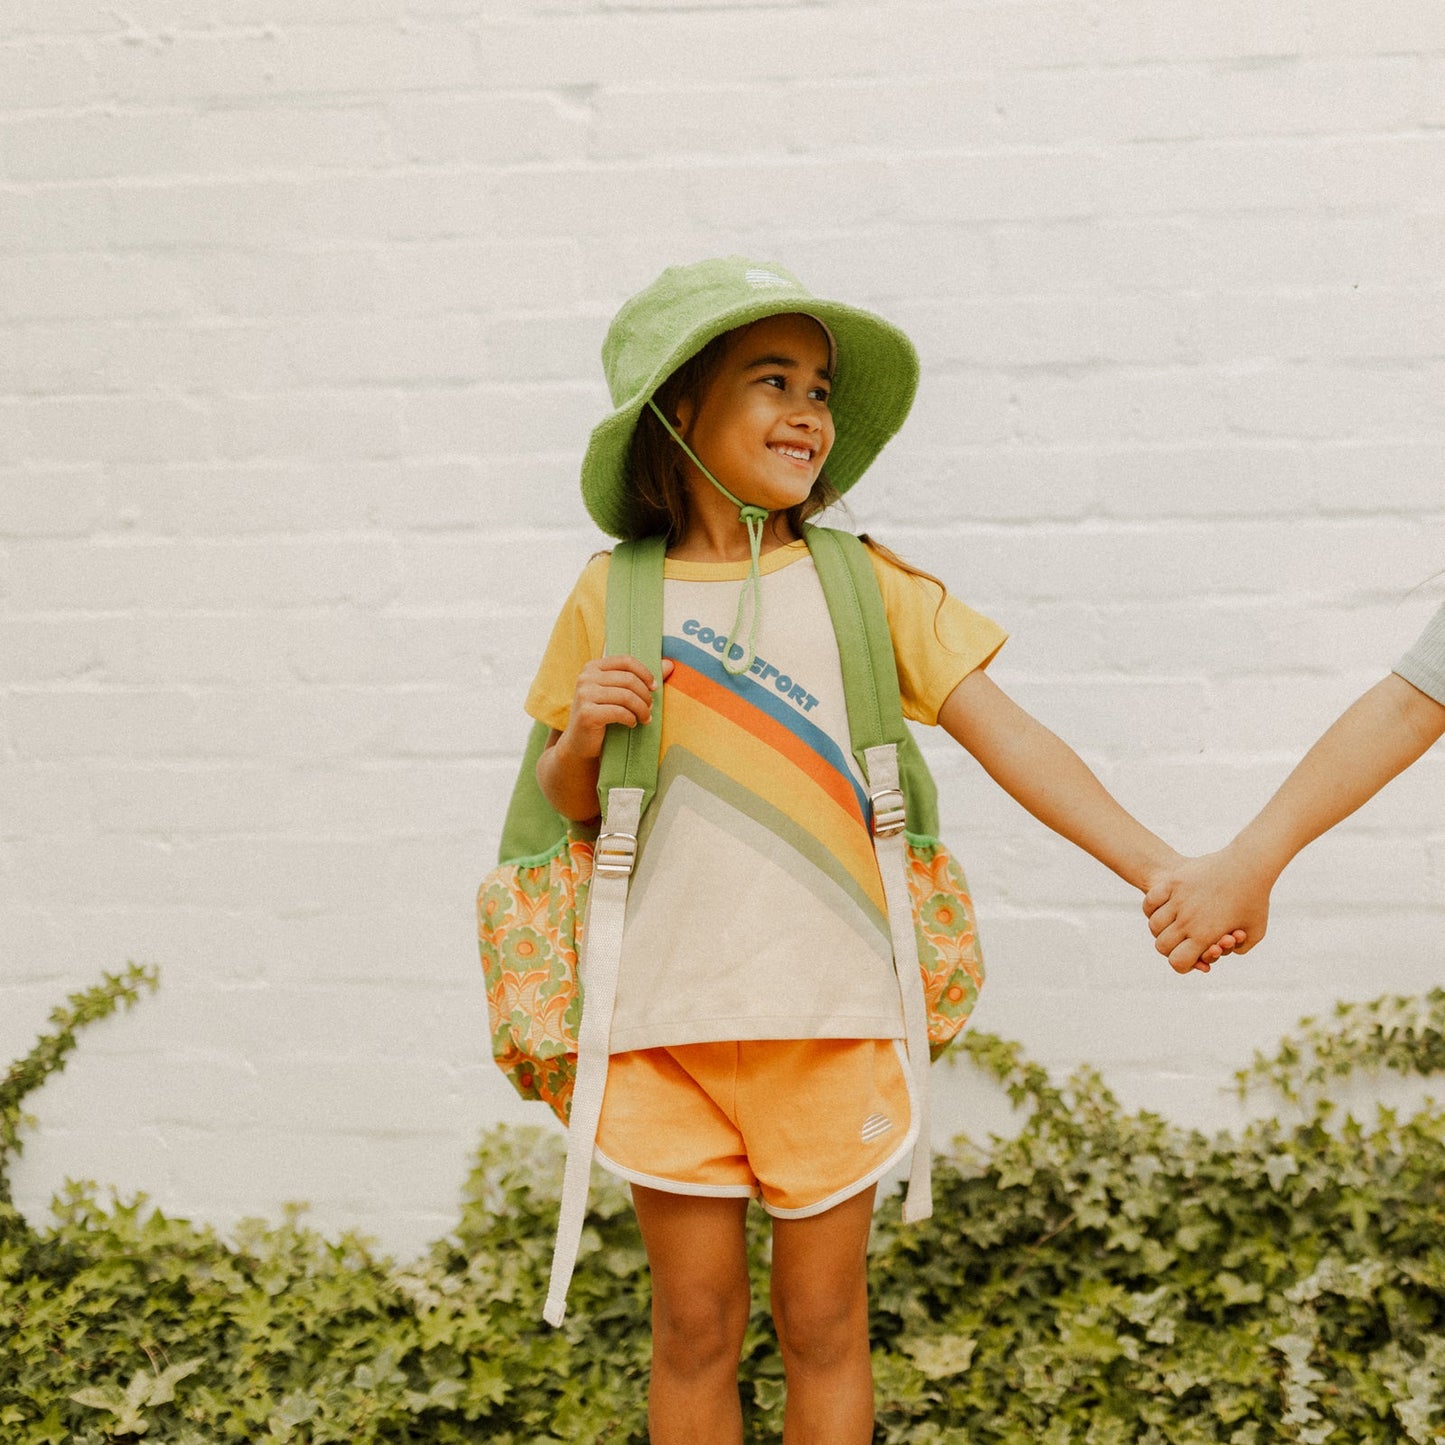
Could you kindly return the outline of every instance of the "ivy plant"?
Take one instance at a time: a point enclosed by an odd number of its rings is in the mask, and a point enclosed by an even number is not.
[[[1329,1102],[1328,1087],[1363,1071],[1433,1074],[1445,1061],[1445,990],[1340,1007],[1329,1021],[1307,1020],[1277,1050],[1240,1072],[1240,1088],[1274,1090],[1290,1114],[1210,1137],[1122,1107],[1092,1069],[1057,1082],[1013,1044],[981,1032],[965,1036],[958,1052],[1005,1087],[1026,1118],[1013,1139],[960,1142],[935,1168],[935,1217],[904,1228],[895,1198],[880,1207],[873,1245],[872,1330],[880,1442],[986,1445],[1307,1445],[1445,1441],[1445,1116],[1429,1102],[1407,1118],[1383,1108],[1361,1121]],[[398,1264],[355,1235],[326,1238],[298,1211],[241,1226],[229,1236],[89,1185],[66,1184],[44,1222],[30,1224],[11,1205],[7,1173],[22,1144],[22,1103],[75,1049],[77,1032],[155,988],[153,971],[130,968],[69,999],[0,1086],[0,1438],[15,1445],[97,1445],[110,1441],[227,1442],[550,1445],[645,1441],[648,1287],[644,1256],[624,1191],[609,1180],[596,1185],[565,1326],[556,1332],[541,1323],[561,1175],[560,1140],[550,1131],[500,1128],[482,1136],[453,1230],[416,1260]],[[751,1440],[778,1439],[784,1375],[766,1311],[767,1222],[755,1213],[749,1235],[757,1286],[739,1382]]]

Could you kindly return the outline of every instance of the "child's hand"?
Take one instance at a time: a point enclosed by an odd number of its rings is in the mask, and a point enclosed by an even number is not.
[[[606,727],[614,723],[632,727],[650,722],[655,685],[650,671],[632,656],[613,656],[587,663],[579,674],[567,727],[562,733],[553,732],[537,764],[537,779],[544,797],[562,817],[581,823],[595,822],[598,814],[597,786]],[[663,680],[672,672],[673,663],[663,659],[661,670]]]
[[[1239,950],[1240,945],[1244,943],[1247,936],[1244,930],[1234,930],[1221,936],[1217,941],[1202,952],[1191,963],[1190,956],[1193,945],[1183,951],[1178,960],[1171,956],[1169,960],[1175,971],[1184,975],[1194,970],[1206,974],[1211,971],[1211,965],[1227,954]]]
[[[1208,972],[1208,965],[1229,952],[1246,953],[1266,935],[1271,880],[1247,863],[1232,845],[1218,852],[1184,860],[1152,881],[1142,903],[1157,950],[1177,972],[1185,973],[1195,968]]]
[[[1217,936],[1206,946],[1192,939],[1190,948],[1180,947],[1169,961],[1177,973],[1185,974],[1194,971],[1209,974],[1212,964],[1244,942],[1245,936],[1241,930],[1230,930]],[[1149,899],[1158,900],[1156,907],[1165,902],[1178,886],[1182,873],[1192,861],[1166,845],[1161,851],[1161,856],[1152,864],[1141,885],[1146,895],[1146,915],[1150,910]]]
[[[620,724],[631,728],[651,720],[653,694],[657,685],[647,667],[632,656],[609,656],[587,663],[579,674],[568,724],[557,743],[564,753],[579,759],[600,758],[607,725]],[[672,672],[673,662],[663,659],[661,670],[663,680]]]

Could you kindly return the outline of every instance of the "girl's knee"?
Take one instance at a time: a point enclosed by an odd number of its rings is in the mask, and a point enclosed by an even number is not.
[[[717,1291],[702,1289],[683,1290],[665,1294],[655,1293],[653,1304],[653,1355],[666,1359],[673,1367],[701,1371],[725,1361],[735,1367],[740,1355],[750,1309],[750,1295],[747,1288],[733,1288]]]
[[[815,1287],[802,1291],[774,1291],[772,1303],[774,1322],[780,1344],[786,1358],[807,1368],[828,1369],[868,1348],[868,1315],[866,1282],[858,1281],[841,1288]]]

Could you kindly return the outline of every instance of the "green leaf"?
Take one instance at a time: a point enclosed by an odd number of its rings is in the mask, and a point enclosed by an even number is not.
[[[967,1335],[945,1334],[936,1336],[905,1339],[899,1342],[900,1347],[912,1360],[916,1368],[929,1379],[943,1379],[961,1374],[968,1369],[977,1345],[977,1340]]]

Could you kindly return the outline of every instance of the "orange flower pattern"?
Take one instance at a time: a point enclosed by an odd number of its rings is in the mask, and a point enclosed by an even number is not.
[[[568,1120],[575,1074],[581,1006],[577,969],[593,855],[591,840],[568,836],[547,858],[499,866],[483,880],[477,898],[479,947],[487,992],[494,1058],[522,1097],[545,1101],[565,1124]],[[913,907],[927,1011],[930,1058],[937,1059],[968,1022],[985,976],[972,905],[962,868],[940,841],[909,837],[907,882]]]
[[[591,840],[568,836],[548,858],[499,866],[483,880],[477,897],[479,947],[486,986],[494,1058],[522,1097],[545,1101],[565,1124],[568,1118],[575,1074],[581,1006],[577,969],[593,855]]]
[[[907,879],[913,910],[924,989],[931,1060],[936,1060],[962,1030],[972,1012],[984,980],[984,971],[971,898],[962,867],[940,841],[909,836]]]

